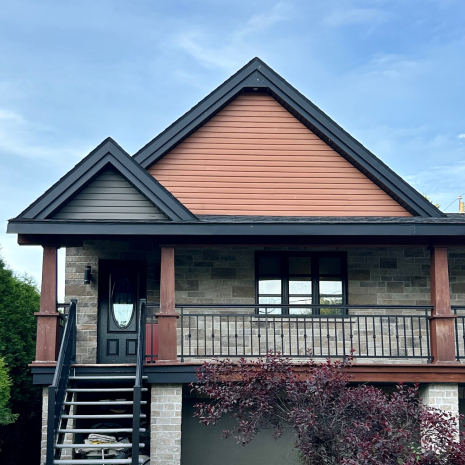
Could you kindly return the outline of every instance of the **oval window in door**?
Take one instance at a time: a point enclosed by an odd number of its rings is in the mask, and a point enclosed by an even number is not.
[[[112,316],[118,328],[125,329],[130,325],[135,311],[135,296],[134,287],[129,278],[125,276],[116,276],[112,288],[111,302]]]

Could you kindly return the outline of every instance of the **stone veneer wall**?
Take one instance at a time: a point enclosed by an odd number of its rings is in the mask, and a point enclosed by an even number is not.
[[[349,305],[430,305],[430,258],[428,249],[417,247],[382,247],[316,248],[309,247],[293,248],[197,247],[176,247],[176,303],[207,304],[249,304],[254,303],[255,290],[254,275],[254,258],[256,250],[346,251],[348,259]],[[68,248],[66,260],[66,299],[78,298],[77,323],[78,327],[77,350],[77,363],[95,363],[97,342],[98,259],[119,259],[146,260],[148,265],[148,301],[157,302],[159,298],[159,271],[160,255],[158,246],[151,241],[141,239],[127,242],[105,241],[85,241],[83,247]],[[451,299],[453,304],[465,306],[465,248],[451,248],[449,252]],[[84,265],[91,265],[93,277],[91,285],[83,285]]]
[[[318,248],[305,247],[288,249],[266,248],[248,248],[232,247],[221,249],[190,249],[180,248],[176,249],[176,303],[236,303],[241,304],[254,303],[255,294],[254,271],[254,255],[256,250],[329,251],[346,251],[348,260],[349,305],[430,305],[430,256],[428,248],[412,247],[384,247]],[[449,255],[451,294],[452,304],[465,305],[465,249],[450,249]]]
[[[158,245],[154,245],[152,241],[140,239],[136,241],[121,242],[113,241],[85,241],[83,247],[67,248],[66,253],[65,284],[65,300],[68,301],[73,298],[78,299],[77,312],[77,338],[76,357],[78,363],[96,363],[97,353],[97,318],[98,296],[98,283],[99,275],[98,271],[99,259],[128,260],[147,260],[147,278],[148,300],[152,302],[159,302],[160,251]],[[92,280],[90,285],[83,284],[84,268],[87,264],[92,267]]]
[[[47,432],[48,410],[48,387],[44,387],[42,391],[42,419],[41,442],[41,452],[40,465],[45,465],[46,461],[47,443]]]
[[[453,383],[433,383],[422,386],[420,392],[420,396],[423,400],[424,404],[443,411],[451,413],[453,417],[458,417],[459,413],[459,388],[457,384]]]
[[[151,440],[150,447],[150,459],[152,464],[163,465],[180,465],[181,461],[181,434],[182,412],[182,385],[178,384],[173,384],[157,385],[153,384],[151,387],[151,413],[150,436]]]

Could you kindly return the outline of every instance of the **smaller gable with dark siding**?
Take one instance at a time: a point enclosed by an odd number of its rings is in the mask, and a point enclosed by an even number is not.
[[[135,162],[133,158],[111,139],[107,138],[85,158],[14,220],[70,220],[83,221],[90,220],[94,222],[110,220],[149,221],[197,221],[196,217],[169,192]]]
[[[91,182],[85,188],[53,215],[53,219],[90,220],[108,219],[121,220],[167,220],[167,217],[120,174],[113,168],[107,168]]]

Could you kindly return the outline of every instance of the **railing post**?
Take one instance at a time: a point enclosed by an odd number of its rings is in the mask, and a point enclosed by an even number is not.
[[[175,276],[174,247],[169,247],[163,246],[161,250],[160,296],[160,312],[156,314],[158,319],[159,339],[158,362],[177,362],[177,321],[179,314],[175,312]]]
[[[431,352],[433,364],[442,363],[456,363],[454,328],[454,319],[457,317],[451,312],[449,283],[447,247],[439,247],[433,246],[431,249],[431,302],[434,308],[430,320]]]
[[[48,363],[56,361],[58,353],[58,347],[57,345],[60,313],[56,310],[57,300],[57,247],[53,246],[43,246],[43,255],[42,278],[40,305],[40,311],[36,313],[37,319],[36,356],[34,363]]]
[[[133,421],[132,444],[132,465],[137,465],[139,461],[140,425],[141,403],[141,393],[143,378],[143,367],[145,359],[145,350],[146,304],[146,299],[140,299],[138,347],[137,356],[136,376],[133,394]]]

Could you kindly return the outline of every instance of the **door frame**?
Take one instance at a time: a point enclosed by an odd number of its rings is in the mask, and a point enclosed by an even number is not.
[[[142,260],[100,259],[98,271],[98,290],[97,313],[97,364],[121,364],[136,363],[136,355],[133,356],[134,361],[129,361],[126,359],[112,362],[107,360],[102,361],[104,348],[101,344],[106,344],[110,332],[109,327],[111,290],[109,278],[112,270],[120,270],[125,268],[138,275],[138,279],[135,300],[135,309],[133,318],[136,319],[135,331],[130,331],[130,334],[135,334],[137,340],[140,329],[139,326],[139,303],[141,298],[146,298],[147,292],[147,260]],[[115,336],[129,332],[124,330],[119,333],[113,329]],[[124,347],[119,347],[120,354],[117,356],[121,358],[121,351]],[[108,312],[104,316],[102,312]]]

